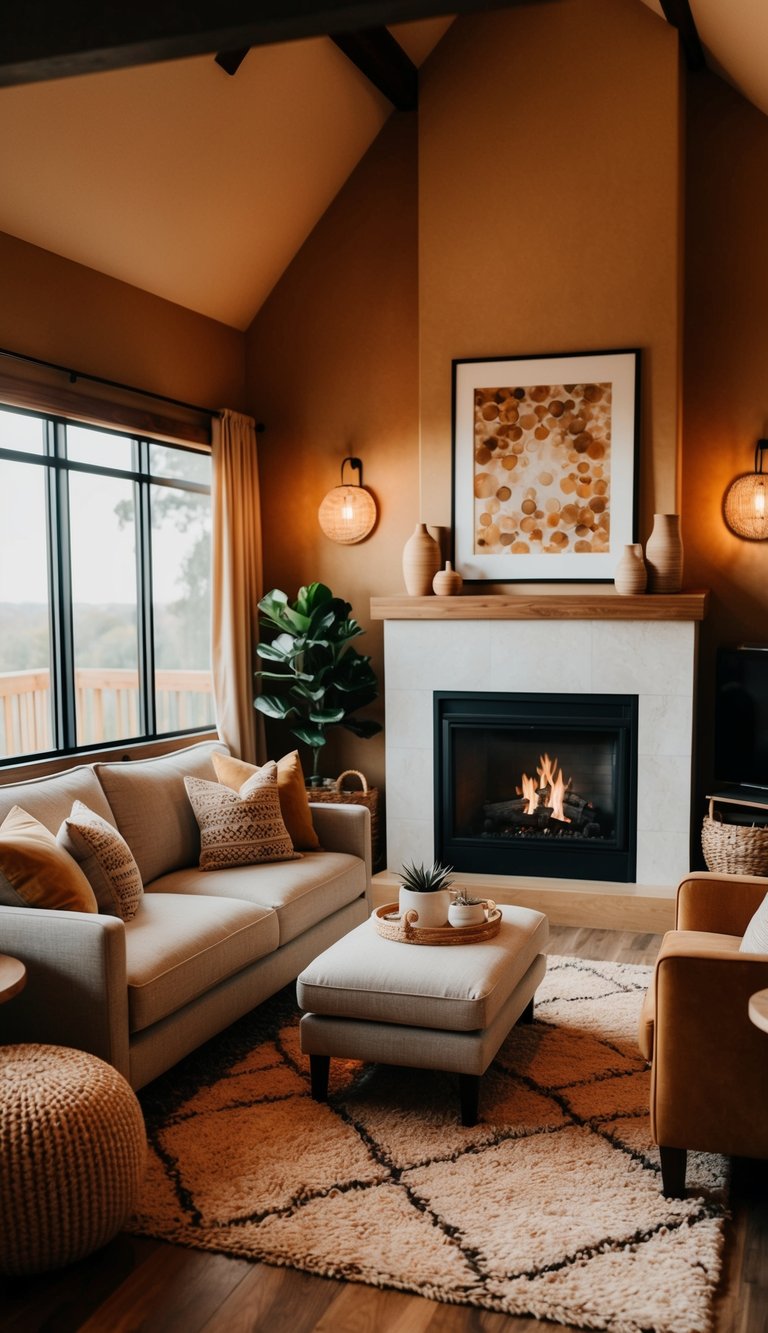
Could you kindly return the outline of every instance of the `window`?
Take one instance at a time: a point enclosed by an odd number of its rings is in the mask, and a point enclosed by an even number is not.
[[[0,409],[0,762],[192,731],[214,725],[210,664],[210,457],[207,453],[16,410]]]

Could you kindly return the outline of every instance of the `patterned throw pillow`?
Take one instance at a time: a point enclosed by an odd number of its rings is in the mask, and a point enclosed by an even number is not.
[[[80,867],[57,842],[53,834],[37,820],[20,807],[13,806],[0,827],[0,902],[10,905],[97,913],[98,906],[90,884]]]
[[[306,787],[298,751],[295,750],[277,761],[278,792],[282,816],[294,848],[303,851],[320,850],[320,843],[313,825]],[[236,791],[252,776],[261,771],[259,767],[227,754],[214,752],[211,757],[218,781]]]
[[[751,919],[748,925],[740,946],[740,951],[759,954],[768,954],[768,894],[764,899]]]
[[[70,815],[60,826],[57,837],[58,844],[78,862],[93,890],[101,912],[117,916],[126,921],[134,916],[142,898],[143,884],[139,870],[129,846],[114,826],[76,799]]]
[[[224,869],[232,866],[298,859],[281,814],[278,791],[276,764],[272,761],[247,780],[238,793],[218,783],[190,777],[183,779],[200,830],[201,840],[200,868],[204,870]]]

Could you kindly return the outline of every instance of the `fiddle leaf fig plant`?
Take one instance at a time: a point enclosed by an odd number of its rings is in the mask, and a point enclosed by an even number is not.
[[[320,751],[326,743],[326,728],[338,724],[366,739],[382,731],[379,722],[352,716],[378,697],[378,683],[368,656],[362,655],[350,643],[366,631],[350,616],[351,604],[337,597],[322,583],[313,583],[299,589],[296,599],[291,602],[286,593],[275,588],[260,600],[261,625],[276,632],[274,639],[257,645],[256,653],[269,667],[255,673],[258,680],[272,683],[273,692],[260,693],[254,701],[255,707],[267,717],[292,723],[291,734],[311,748],[313,757],[312,776],[317,782]]]

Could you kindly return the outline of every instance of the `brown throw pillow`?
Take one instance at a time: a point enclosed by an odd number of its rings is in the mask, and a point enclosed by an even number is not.
[[[312,821],[303,772],[298,751],[294,751],[277,761],[278,794],[283,819],[294,847],[298,850],[305,851],[320,850],[320,843]],[[261,771],[259,767],[226,754],[213,752],[212,759],[218,782],[238,792],[242,785],[250,777]]]
[[[126,841],[113,825],[76,799],[70,815],[59,828],[57,842],[80,865],[94,892],[100,911],[117,916],[126,922],[135,915],[143,893],[143,884],[137,864]]]
[[[18,806],[13,806],[0,827],[0,900],[8,905],[24,906],[95,913],[99,910],[95,896],[86,876],[70,855],[58,845],[55,837],[45,826]]]
[[[236,792],[221,784],[188,777],[183,780],[200,829],[201,843],[200,866],[203,870],[225,869],[233,866],[298,859],[281,814],[278,792],[276,763],[271,762],[254,775]]]

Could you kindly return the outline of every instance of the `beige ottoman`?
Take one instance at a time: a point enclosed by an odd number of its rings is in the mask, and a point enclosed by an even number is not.
[[[298,976],[297,999],[304,1013],[300,1023],[301,1050],[309,1055],[313,1098],[326,1100],[331,1056],[454,1072],[459,1075],[462,1124],[473,1125],[477,1119],[480,1078],[516,1021],[532,1021],[534,993],[546,970],[547,917],[539,912],[515,906],[503,906],[500,932],[488,941],[452,947],[414,945],[383,939],[370,918],[325,951]]]

